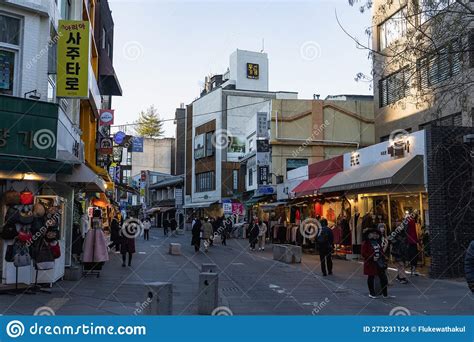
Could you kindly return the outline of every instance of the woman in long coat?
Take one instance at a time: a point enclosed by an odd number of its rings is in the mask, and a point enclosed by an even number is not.
[[[128,264],[129,268],[131,266],[132,256],[136,251],[135,248],[135,238],[133,237],[128,237],[124,235],[122,229],[120,232],[122,236],[121,235],[121,240],[120,251],[122,255],[122,267],[126,266],[125,261],[126,263],[126,256],[128,253]]]
[[[361,253],[364,259],[364,274],[368,276],[367,282],[369,290],[369,297],[373,299],[377,298],[377,294],[375,291],[375,277],[378,276],[380,280],[383,297],[388,299],[388,280],[386,272],[387,265],[386,264],[386,258],[381,243],[380,245],[381,233],[376,229],[371,229],[367,231],[367,239],[362,243]]]
[[[196,219],[192,228],[192,238],[191,245],[193,245],[195,249],[195,252],[198,252],[200,250],[201,238],[201,232],[202,224],[200,220],[201,219]]]
[[[109,244],[109,248],[115,248],[116,251],[120,251],[120,239],[121,241],[120,232],[120,225],[117,216],[116,216],[112,219],[111,224],[111,237],[110,235],[111,244]]]

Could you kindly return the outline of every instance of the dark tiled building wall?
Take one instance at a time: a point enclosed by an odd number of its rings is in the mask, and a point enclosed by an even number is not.
[[[428,189],[430,246],[432,261],[430,276],[436,278],[450,278],[463,276],[464,258],[467,247],[474,238],[474,201],[472,187],[472,171],[473,165],[471,157],[471,147],[463,142],[463,136],[474,133],[474,128],[464,127],[432,127],[427,130],[426,136],[427,140],[427,163],[428,169],[427,173]]]

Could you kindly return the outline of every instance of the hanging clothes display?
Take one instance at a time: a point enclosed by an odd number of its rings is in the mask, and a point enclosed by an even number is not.
[[[315,202],[314,209],[315,215],[319,215],[321,218],[323,215],[323,205],[321,203],[317,202],[316,204]]]
[[[341,244],[346,246],[351,245],[351,234],[349,222],[345,217],[343,218],[342,218],[340,222],[340,226],[342,230],[342,239]]]

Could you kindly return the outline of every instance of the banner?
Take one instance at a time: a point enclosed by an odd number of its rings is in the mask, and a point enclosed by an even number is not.
[[[88,98],[89,92],[88,86],[89,68],[89,28],[90,26],[88,21],[71,21],[59,20],[57,55],[57,97],[80,98]]]
[[[445,342],[449,341],[464,342],[473,342],[473,318],[465,316],[321,316],[249,316],[245,317],[233,316],[232,309],[225,307],[219,307],[214,310],[221,315],[204,317],[194,316],[142,316],[143,305],[137,307],[134,316],[0,316],[0,340],[5,341],[29,341],[42,342],[85,341],[91,342],[122,341],[167,341],[179,342],[183,341],[208,342],[227,340],[255,342],[324,341],[405,342],[413,341],[420,342]],[[267,329],[253,329],[250,333],[248,327],[275,327]],[[212,327],[212,333],[203,331],[203,327]],[[222,336],[229,336],[224,340]]]
[[[114,121],[114,110],[112,109],[109,109],[105,110],[100,110],[99,113],[100,113],[99,118],[99,125],[102,126],[109,126],[113,125]]]

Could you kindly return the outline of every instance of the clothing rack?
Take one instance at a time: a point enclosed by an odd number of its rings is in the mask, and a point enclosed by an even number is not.
[[[92,228],[87,234],[93,233],[94,234],[93,239],[92,262],[90,262],[82,263],[83,267],[83,271],[82,273],[85,278],[89,275],[96,275],[97,278],[101,277],[100,276],[102,265],[101,267],[100,262],[96,262],[94,261],[95,257],[95,253],[96,233],[95,229],[101,229],[99,228]],[[91,267],[90,268],[86,270],[86,265]],[[100,270],[97,270],[98,267],[100,267]]]

